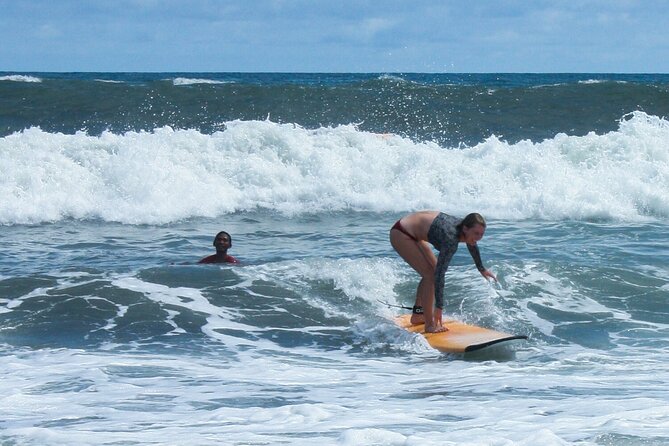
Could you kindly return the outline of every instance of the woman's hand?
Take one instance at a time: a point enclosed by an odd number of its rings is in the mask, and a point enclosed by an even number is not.
[[[490,278],[494,280],[496,282],[498,281],[496,277],[493,273],[486,269],[482,271],[481,270],[481,274],[487,281],[489,277]]]

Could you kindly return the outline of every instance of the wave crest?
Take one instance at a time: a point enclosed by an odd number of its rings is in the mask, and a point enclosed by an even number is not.
[[[71,135],[48,133],[34,127],[0,139],[0,194],[0,224],[19,224],[61,220],[65,218],[96,219],[133,224],[162,224],[193,217],[212,217],[238,211],[268,209],[290,215],[313,212],[355,210],[378,212],[399,212],[427,208],[441,209],[461,215],[475,209],[490,218],[593,219],[633,220],[669,217],[669,121],[637,112],[620,121],[619,130],[601,135],[591,133],[581,137],[560,134],[536,144],[526,140],[512,145],[494,136],[472,147],[444,148],[434,143],[419,143],[397,136],[362,132],[352,125],[310,130],[291,124],[279,124],[267,121],[235,121],[226,123],[225,130],[211,134],[163,127],[150,132],[106,133],[96,137],[81,132]]]
[[[34,76],[22,75],[7,75],[5,76],[0,76],[0,81],[26,82],[29,83],[41,83],[42,79]]]

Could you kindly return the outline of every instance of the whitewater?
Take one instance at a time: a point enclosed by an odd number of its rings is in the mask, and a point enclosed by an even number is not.
[[[289,445],[656,446],[669,444],[669,174],[669,77],[661,75],[526,75],[143,73],[0,73],[0,445]],[[443,355],[392,322],[413,303],[419,276],[395,254],[387,239],[391,225],[407,212],[434,208],[457,216],[480,211],[489,225],[479,244],[484,264],[500,278],[498,284],[484,281],[464,248],[456,252],[446,277],[444,313],[463,321],[529,337],[471,354]],[[213,253],[212,239],[219,230],[229,231],[238,265],[197,265],[198,260]]]
[[[109,222],[163,224],[191,217],[213,217],[233,212],[266,209],[292,215],[301,213],[350,210],[375,212],[446,208],[463,215],[473,201],[481,212],[493,218],[518,219],[634,220],[669,217],[669,153],[669,121],[638,112],[621,120],[619,130],[601,135],[569,136],[564,133],[540,142],[522,141],[512,144],[493,136],[472,147],[443,148],[434,143],[413,141],[396,135],[364,132],[351,125],[311,130],[292,124],[279,124],[268,121],[235,121],[225,123],[225,130],[209,134],[165,127],[147,131],[93,136],[80,132],[71,135],[47,133],[35,127],[0,139],[0,168],[5,173],[0,181],[0,224],[25,224],[57,221],[67,218],[83,219],[98,218]]]

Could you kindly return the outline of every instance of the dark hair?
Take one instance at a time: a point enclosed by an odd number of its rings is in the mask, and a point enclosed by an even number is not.
[[[484,218],[480,214],[476,213],[469,213],[456,227],[457,233],[461,235],[463,227],[471,228],[477,224],[483,225],[484,229],[487,225]]]
[[[217,233],[214,239],[213,244],[215,247],[216,241],[221,235],[227,235],[228,238],[230,243],[230,248],[232,245],[232,238],[228,232],[224,231],[219,231],[221,232]]]

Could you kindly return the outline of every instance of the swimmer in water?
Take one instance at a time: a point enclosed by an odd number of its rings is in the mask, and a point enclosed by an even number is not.
[[[220,231],[215,237],[213,245],[216,249],[216,254],[211,255],[201,259],[198,263],[202,264],[217,263],[240,263],[237,259],[232,256],[227,254],[228,249],[232,246],[232,240],[230,235],[224,231]]]

